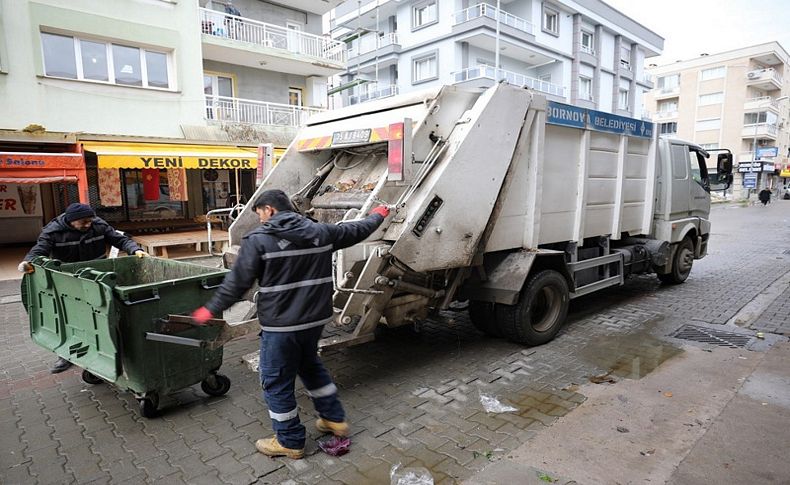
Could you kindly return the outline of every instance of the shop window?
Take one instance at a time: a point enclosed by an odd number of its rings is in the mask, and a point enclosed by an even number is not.
[[[44,72],[46,76],[122,85],[161,89],[171,89],[171,54],[130,46],[78,38],[71,36],[42,32],[41,37],[44,65]]]
[[[185,217],[184,203],[179,201],[171,201],[169,195],[169,188],[166,170],[159,170],[159,199],[155,201],[144,199],[144,191],[142,170],[136,169],[123,170],[122,176],[125,189],[125,197],[130,221],[140,220],[176,219]]]

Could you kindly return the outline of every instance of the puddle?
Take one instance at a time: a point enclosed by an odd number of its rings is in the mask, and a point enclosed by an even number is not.
[[[629,379],[640,379],[653,371],[669,359],[684,352],[681,348],[676,347],[654,337],[649,332],[649,327],[643,327],[636,332],[625,335],[606,336],[593,339],[578,353],[580,358],[608,372],[608,375]]]

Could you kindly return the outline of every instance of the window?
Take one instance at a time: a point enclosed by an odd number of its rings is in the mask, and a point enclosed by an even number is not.
[[[775,124],[778,120],[777,116],[773,113],[763,111],[763,112],[746,113],[744,116],[744,124],[753,124],[764,123]]]
[[[691,178],[706,190],[708,190],[709,185],[707,168],[705,158],[698,152],[690,148],[689,151],[689,158]]]
[[[183,202],[170,200],[167,170],[159,170],[159,199],[155,201],[148,201],[143,199],[144,186],[141,169],[128,169],[122,171],[129,220],[173,219],[185,217]]]
[[[701,95],[699,97],[698,105],[702,106],[704,105],[719,104],[723,102],[723,92],[716,92],[718,93],[713,93]]]
[[[432,0],[413,6],[412,11],[412,30],[422,27],[438,22],[438,8],[436,0]]]
[[[46,76],[100,82],[121,85],[166,89],[170,89],[170,57],[169,53],[147,50],[136,47],[97,41],[50,33],[42,32],[41,37],[44,62],[44,71]]]
[[[559,34],[559,12],[556,10],[547,6],[544,3],[543,7],[542,26],[542,30],[553,35],[558,36]]]
[[[412,83],[416,83],[428,81],[438,77],[437,68],[437,54],[433,53],[413,60],[412,73]]]
[[[618,104],[618,108],[622,110],[629,110],[629,91],[624,89],[620,89],[619,91]]]
[[[658,112],[663,114],[676,113],[678,109],[678,103],[677,99],[671,99],[673,100],[662,101],[658,103]]]
[[[591,55],[594,55],[594,40],[593,33],[586,31],[582,30],[581,35],[581,50]]]
[[[714,68],[706,69],[701,71],[701,78],[703,81],[708,80],[721,78],[725,76],[726,72],[726,66],[720,66]]]
[[[657,81],[657,87],[665,91],[671,91],[679,86],[680,74],[674,74],[666,76],[663,77],[659,77]]]
[[[669,122],[665,123],[659,123],[659,133],[663,135],[669,135],[677,133],[677,122]]]
[[[298,88],[289,88],[289,105],[294,106],[302,106],[302,89]]]
[[[626,47],[621,47],[620,52],[620,67],[627,70],[631,69],[630,59],[631,57],[631,50]]]
[[[206,96],[206,115],[207,119],[223,119],[228,117],[232,117],[236,114],[234,111],[234,102],[230,99],[225,99],[234,97],[234,81],[230,74],[225,75],[213,73],[204,73],[204,93]]]
[[[593,93],[592,83],[592,79],[584,76],[579,76],[579,98],[586,100],[593,100],[592,91]]]
[[[712,118],[714,119],[700,120],[697,121],[695,127],[697,131],[713,130],[721,128],[721,122],[720,118]]]

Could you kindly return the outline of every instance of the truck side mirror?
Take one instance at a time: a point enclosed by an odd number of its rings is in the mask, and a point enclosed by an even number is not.
[[[731,175],[733,170],[733,157],[732,153],[719,153],[717,160],[717,173],[724,175]]]

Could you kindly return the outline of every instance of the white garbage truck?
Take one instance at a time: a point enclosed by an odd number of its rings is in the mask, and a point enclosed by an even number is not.
[[[372,207],[386,203],[394,208],[381,226],[366,242],[335,253],[335,324],[344,331],[322,341],[321,346],[353,345],[372,340],[377,325],[399,326],[435,316],[457,301],[469,301],[470,319],[481,332],[529,345],[545,344],[555,336],[566,319],[569,300],[624,283],[631,274],[654,273],[665,283],[683,283],[691,271],[693,260],[705,257],[710,235],[710,185],[731,182],[732,153],[717,153],[715,169],[708,169],[708,152],[693,143],[657,136],[652,123],[552,101],[536,91],[502,83],[476,91],[448,86],[383,99],[315,115],[300,131],[279,162],[266,174],[251,202],[265,189],[284,189],[299,212],[320,222],[339,223],[364,217]],[[231,266],[243,235],[260,223],[250,203],[230,227],[230,247],[224,263]]]

